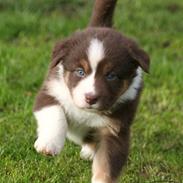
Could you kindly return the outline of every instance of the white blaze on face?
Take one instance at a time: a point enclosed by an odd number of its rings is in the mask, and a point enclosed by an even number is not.
[[[104,48],[103,43],[99,40],[95,38],[96,39],[92,39],[89,46],[87,54],[88,55],[88,59],[92,68],[93,71],[95,71],[99,62],[104,58]]]
[[[90,66],[91,66],[92,72],[90,75],[86,76],[86,78],[82,79],[78,84],[73,90],[73,99],[76,105],[79,107],[83,108],[88,106],[88,105],[85,101],[85,94],[87,93],[91,93],[95,94],[96,93],[95,84],[95,75],[97,67],[99,63],[104,57],[104,47],[102,42],[96,38],[91,40],[89,47],[87,51],[87,54]]]

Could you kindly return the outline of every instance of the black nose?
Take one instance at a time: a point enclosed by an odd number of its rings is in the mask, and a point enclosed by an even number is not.
[[[96,103],[98,99],[97,95],[90,93],[86,93],[85,96],[85,101],[89,104],[91,105],[96,104]]]

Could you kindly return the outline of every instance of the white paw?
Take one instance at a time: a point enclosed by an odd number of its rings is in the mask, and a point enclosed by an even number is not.
[[[38,137],[39,138],[35,141],[34,146],[37,152],[41,153],[45,155],[49,155],[54,156],[58,154],[61,150],[63,146],[63,144],[64,143],[58,142],[62,140],[60,139],[49,139],[49,140],[44,138]]]
[[[89,145],[83,145],[80,153],[81,158],[86,159],[92,160],[95,154],[94,148],[93,150]]]
[[[93,180],[92,178],[92,183],[106,183],[104,181],[98,180]]]

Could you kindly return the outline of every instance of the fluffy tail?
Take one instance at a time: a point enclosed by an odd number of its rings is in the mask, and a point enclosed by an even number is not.
[[[94,8],[93,11],[91,19],[89,25],[91,27],[112,27],[113,20],[113,16],[115,8],[115,7],[117,0],[95,0]]]

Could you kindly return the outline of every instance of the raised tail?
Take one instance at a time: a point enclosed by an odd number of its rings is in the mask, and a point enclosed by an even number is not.
[[[92,16],[89,25],[91,27],[112,27],[113,21],[113,16],[115,8],[115,7],[117,0],[95,0]]]

